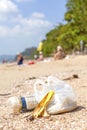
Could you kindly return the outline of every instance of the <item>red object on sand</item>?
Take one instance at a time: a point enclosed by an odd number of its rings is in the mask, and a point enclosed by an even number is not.
[[[35,64],[35,62],[33,61],[29,61],[28,64],[29,65]]]

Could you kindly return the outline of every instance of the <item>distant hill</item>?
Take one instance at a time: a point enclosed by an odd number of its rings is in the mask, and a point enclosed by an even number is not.
[[[35,47],[30,47],[32,48],[27,48],[22,52],[21,53],[22,55],[27,57],[28,58],[33,58],[34,54],[38,53],[37,52],[37,48]],[[8,62],[10,62],[16,60],[17,55],[0,55],[0,62],[2,62],[4,60]]]
[[[0,62],[2,62],[4,60],[8,62],[14,61],[15,57],[15,55],[0,55]]]
[[[37,48],[35,47],[30,47],[32,48],[27,48],[22,52],[21,53],[22,55],[28,57],[26,58],[31,58],[31,60],[34,56],[34,54],[37,54]]]

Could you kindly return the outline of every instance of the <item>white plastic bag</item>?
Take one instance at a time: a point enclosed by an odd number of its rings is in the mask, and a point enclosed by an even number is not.
[[[49,86],[47,86],[49,85],[45,83],[41,80],[37,80],[34,85],[34,91],[37,103],[38,102],[39,103],[42,99],[50,90]]]
[[[76,108],[77,106],[76,97],[75,93],[70,85],[66,83],[65,82],[60,80],[53,76],[49,76],[47,79],[46,83],[45,83],[41,81],[40,80],[36,82],[35,87],[35,92],[37,101],[40,101],[48,91],[53,90],[54,90],[55,94],[52,100],[49,104],[47,108],[47,112],[50,114],[56,114],[70,111]],[[43,88],[42,91],[37,90],[36,84],[38,84],[41,83],[43,87],[41,88]]]

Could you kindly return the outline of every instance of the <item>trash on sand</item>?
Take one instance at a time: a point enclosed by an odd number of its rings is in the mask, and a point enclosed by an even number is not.
[[[9,109],[8,109],[11,113],[16,114],[17,114],[22,111],[22,112],[35,109],[29,117],[30,120],[33,120],[34,118],[43,117],[48,117],[49,115],[62,113],[67,112],[74,110],[77,106],[76,95],[73,89],[70,85],[63,81],[58,79],[58,78],[53,76],[49,76],[43,80],[37,80],[34,85],[34,94],[28,95],[30,96],[20,97],[10,97],[8,100],[8,105]],[[76,74],[75,77],[77,77]]]
[[[31,120],[35,119],[33,118],[43,117],[47,117],[50,115],[48,114],[46,109],[52,98],[54,94],[54,91],[49,91],[45,96],[36,107],[32,114],[29,118]]]
[[[75,109],[76,107],[77,109],[76,95],[73,89],[70,85],[63,81],[53,76],[49,76],[45,82],[43,82],[39,80],[36,82],[34,88],[35,86],[34,90],[35,88],[35,96],[38,103],[39,103],[39,102],[44,96],[48,91],[53,90],[55,93],[51,101],[47,107],[47,110],[48,114],[56,114],[70,111]],[[36,87],[40,84],[42,85],[42,90],[40,90]]]
[[[75,78],[79,78],[77,74],[73,74],[73,75],[63,79],[64,80],[70,80]]]
[[[37,103],[37,102],[34,95],[29,95],[28,97],[28,95],[24,97],[19,97],[13,96],[15,97],[10,97],[7,102],[8,110],[11,112],[9,113],[15,114],[19,114],[17,113],[24,112],[30,110],[32,110],[36,107]]]
[[[29,61],[28,64],[29,65],[35,64],[35,62],[33,61]]]

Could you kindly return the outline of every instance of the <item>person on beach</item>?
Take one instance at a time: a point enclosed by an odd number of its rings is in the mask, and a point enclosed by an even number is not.
[[[22,55],[23,54],[18,53],[20,54],[17,54],[17,65],[22,65],[24,60],[24,59]]]
[[[38,58],[38,57],[35,53],[34,58],[35,62]]]
[[[61,46],[57,46],[57,51],[54,56],[54,60],[57,60],[65,58],[65,53],[62,47]]]
[[[39,53],[39,58],[37,60],[39,61],[43,61],[44,59],[43,52],[41,50]]]

